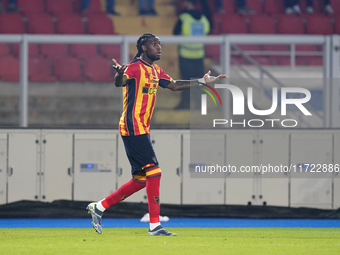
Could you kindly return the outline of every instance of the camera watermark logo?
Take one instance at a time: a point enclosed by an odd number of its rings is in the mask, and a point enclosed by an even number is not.
[[[280,89],[281,95],[280,102],[281,116],[287,116],[287,105],[294,105],[306,116],[310,116],[312,115],[303,104],[307,103],[311,98],[311,94],[309,90],[303,88],[293,87],[284,87]],[[242,90],[237,86],[230,84],[216,84],[215,89],[226,89],[230,91],[232,98],[232,115],[245,115],[245,96]],[[247,87],[247,102],[248,110],[253,114],[259,116],[265,116],[273,114],[277,110],[279,94],[278,88],[272,88],[272,103],[270,109],[261,110],[255,108],[253,98],[253,87]],[[201,115],[207,115],[207,99],[206,94],[201,94]],[[260,119],[252,119],[247,121],[248,127],[261,127],[264,125],[264,121]],[[294,127],[298,124],[297,120],[291,119],[286,119],[281,121],[281,125],[285,127]],[[218,119],[213,119],[213,127],[220,125],[232,124],[234,120]],[[295,93],[303,94],[306,97],[300,98],[289,98],[288,94]],[[218,97],[222,107],[222,102],[216,90],[208,85],[202,84],[209,87]],[[215,100],[210,92],[203,88],[200,88],[212,97],[216,105],[217,105]],[[274,126],[274,122],[280,119],[267,119],[265,120],[271,122],[273,128]],[[246,120],[242,122],[233,123],[236,124],[246,126]],[[293,122],[293,125],[284,125],[283,122]],[[253,124],[257,122],[257,125]]]
[[[207,93],[207,94],[205,94],[202,94],[201,97],[201,113],[202,115],[206,115],[207,113],[207,95],[208,94],[213,100],[215,104],[216,107],[217,105],[216,101],[214,97],[210,91],[206,89],[201,87],[197,87],[197,88],[202,90]],[[219,95],[215,89],[211,86],[207,84],[203,83],[200,83],[200,85],[202,85],[210,89],[217,97],[219,101],[221,106],[222,106],[222,101]]]

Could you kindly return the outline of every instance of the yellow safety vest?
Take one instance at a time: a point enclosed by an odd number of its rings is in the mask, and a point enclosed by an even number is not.
[[[208,20],[203,14],[199,20],[194,19],[189,13],[182,13],[179,18],[182,22],[182,35],[191,36],[202,36],[208,34],[210,30],[210,25]],[[181,57],[189,59],[195,59],[204,58],[205,54],[204,48],[204,44],[200,43],[190,43],[186,44],[183,44],[179,45],[179,53]]]

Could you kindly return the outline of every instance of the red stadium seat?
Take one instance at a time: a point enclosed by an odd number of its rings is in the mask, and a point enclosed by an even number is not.
[[[21,14],[17,13],[3,13],[5,14],[0,14],[0,33],[11,34],[21,34],[25,33],[25,27],[24,22],[22,18]]]
[[[340,14],[340,1],[331,1],[331,4],[335,14]]]
[[[249,27],[250,33],[259,34],[275,34],[276,32],[276,21],[274,18],[266,16],[252,16],[251,18],[250,16]]]
[[[340,34],[340,16],[339,15],[335,17],[335,32],[336,34]]]
[[[324,16],[317,16],[313,15],[309,17],[308,16],[307,21],[306,28],[307,34],[314,34],[329,35],[333,33],[332,19],[328,17]]]
[[[70,47],[70,51],[72,55],[81,59],[84,59],[88,57],[96,56],[97,54],[97,45],[93,44],[72,44]]]
[[[31,43],[28,45],[29,49],[29,56],[31,57],[39,55],[39,49],[38,44],[33,44]],[[11,50],[12,54],[16,57],[19,57],[20,55],[20,45],[16,43],[12,44],[11,45]]]
[[[41,44],[41,53],[45,56],[49,58],[55,59],[67,57],[69,52],[67,44]]]
[[[114,76],[111,74],[112,66],[112,61],[101,57],[100,56],[96,56],[94,57],[85,59],[84,62],[84,73],[87,79],[93,82],[110,82],[114,80]]]
[[[239,65],[244,65],[245,61],[243,57],[236,56],[232,56],[231,60],[231,64],[234,65],[241,64]]]
[[[252,56],[252,57],[258,64],[263,65],[273,65],[273,63],[270,57],[268,56]],[[249,64],[252,65],[249,61],[248,62],[246,59],[245,64]]]
[[[73,4],[72,0],[47,0],[46,5],[47,3],[47,11],[51,14],[55,16],[59,16],[61,14],[66,14],[73,13]]]
[[[284,11],[284,1],[278,0],[264,0],[264,12],[270,14],[274,14],[283,13]]]
[[[247,0],[247,4],[250,8],[251,9],[255,11],[257,15],[258,14],[262,14],[263,12],[263,10],[261,0]]]
[[[242,16],[236,15],[229,16],[221,15],[216,16],[216,17],[218,24],[220,33],[224,34],[239,33],[247,33],[247,27],[245,19]]]
[[[313,5],[314,15],[317,14],[321,13],[324,14],[324,6],[325,8],[324,2],[326,1],[322,0],[311,0],[313,1]],[[307,4],[307,1],[299,1],[299,5],[302,12],[303,14],[306,10]],[[336,0],[330,0],[331,4],[334,5],[332,4],[339,1]]]
[[[290,66],[291,62],[290,64],[290,57],[288,56],[272,56],[270,57],[273,64],[273,65],[286,66]]]
[[[8,44],[6,43],[0,43],[0,57],[8,56],[9,55],[9,51]]]
[[[88,11],[88,13],[102,13],[104,11],[102,7],[101,1],[99,0],[91,0]]]
[[[288,45],[279,45],[275,44],[273,45],[269,44],[265,44],[262,49],[265,51],[288,51],[290,50],[290,46]]]
[[[298,51],[309,51],[313,52],[318,51],[317,49],[317,45],[309,44],[304,45],[300,44],[296,44],[295,46],[295,50]]]
[[[296,58],[296,65],[299,66],[322,66],[323,64],[323,58],[320,56],[300,56]]]
[[[234,13],[234,5],[233,0],[222,0],[222,4],[223,6],[224,12],[228,14],[229,13]],[[213,1],[216,2],[216,0]]]
[[[111,35],[109,34],[114,34],[114,31],[113,20],[109,18],[107,18],[109,17],[105,14],[101,15],[93,15],[89,16],[88,21],[88,32],[92,34],[106,34]]]
[[[112,59],[110,58],[120,59],[121,55],[121,48],[119,44],[111,45],[113,44],[101,44],[100,47],[100,51],[102,55],[103,56],[107,58]]]
[[[22,10],[23,13],[27,16],[27,15],[36,14],[43,14],[45,10],[44,0],[18,0],[18,5]]]
[[[84,26],[82,21],[80,17],[76,14],[63,14],[65,15],[61,15],[58,17],[57,28],[57,32],[61,34],[84,34]]]
[[[205,48],[205,52],[207,57],[209,57],[215,61],[219,61],[220,59],[220,46],[215,44],[211,45],[206,45]]]
[[[39,15],[31,15],[28,19],[28,23],[29,33],[38,34],[53,34],[55,33],[54,24],[52,18],[47,14],[41,14]]]
[[[35,82],[52,82],[56,81],[56,77],[52,75],[51,62],[50,60],[43,57],[35,57],[33,58],[29,58],[29,80]]]
[[[303,34],[304,32],[304,26],[303,19],[297,16],[289,15],[280,15],[280,17],[278,17],[278,33],[281,34]]]
[[[80,81],[84,81],[84,78],[82,77],[79,60],[76,58],[70,57],[66,57],[64,58],[60,58],[54,61],[54,64],[55,74],[59,81],[71,81],[75,82]]]
[[[261,50],[260,45],[256,44],[238,44],[240,45],[236,45],[244,51],[259,51]]]
[[[18,59],[14,57],[9,55],[10,56],[7,56],[0,58],[0,79],[3,81],[15,81],[15,82],[19,81],[19,73],[20,75],[19,66],[19,61]]]

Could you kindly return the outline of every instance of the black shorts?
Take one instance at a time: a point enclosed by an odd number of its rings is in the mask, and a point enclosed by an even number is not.
[[[158,166],[158,162],[154,151],[148,134],[142,134],[144,135],[130,136],[122,136],[127,156],[131,165],[132,176],[140,172],[146,168],[154,166]]]

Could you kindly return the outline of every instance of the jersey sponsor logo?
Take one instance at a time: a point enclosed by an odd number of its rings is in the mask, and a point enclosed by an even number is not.
[[[142,90],[142,94],[155,95],[156,95],[157,91],[157,88],[143,87]]]

